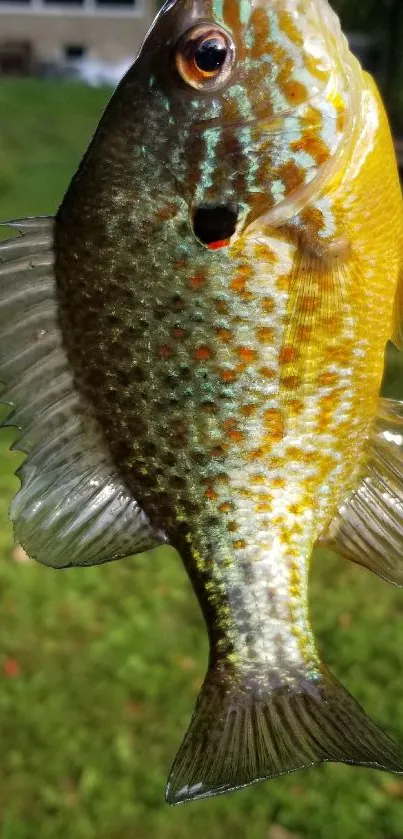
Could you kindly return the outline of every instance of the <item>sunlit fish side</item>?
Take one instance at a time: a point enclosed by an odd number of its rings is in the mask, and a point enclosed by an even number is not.
[[[190,726],[173,766],[166,791],[169,803],[215,795],[324,761],[340,761],[402,773],[403,750],[374,724],[320,661],[309,621],[307,585],[311,551],[320,542],[398,585],[403,584],[403,405],[379,398],[387,340],[403,347],[402,308],[403,207],[389,126],[375,86],[351,53],[327,0],[170,0],[158,15],[139,56],[115,92],[55,218],[22,220],[11,224],[18,235],[0,244],[0,379],[6,384],[2,399],[14,408],[6,423],[20,428],[18,448],[25,452],[20,489],[10,509],[16,537],[30,556],[50,566],[92,565],[146,551],[168,542],[180,552],[204,615],[210,639],[209,668]]]

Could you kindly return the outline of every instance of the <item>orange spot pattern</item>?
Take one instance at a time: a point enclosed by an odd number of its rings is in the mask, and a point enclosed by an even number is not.
[[[222,343],[227,344],[231,343],[233,339],[233,331],[227,328],[217,328],[216,332],[217,336]]]
[[[256,331],[256,335],[257,339],[260,343],[267,344],[273,344],[275,337],[275,330],[270,327],[259,327]]]
[[[262,308],[265,313],[271,313],[274,309],[274,302],[273,298],[268,297],[264,297],[261,304]]]
[[[172,348],[168,345],[167,344],[163,344],[159,346],[158,354],[159,352],[159,357],[164,360],[167,360],[171,358],[173,354]]]
[[[257,356],[257,351],[250,347],[245,346],[241,346],[236,348],[236,352],[240,359],[247,363],[251,363],[256,360]]]
[[[200,361],[206,361],[210,360],[213,356],[213,351],[209,346],[204,344],[205,345],[201,345],[195,349],[194,356],[195,360]]]
[[[220,377],[224,383],[229,383],[233,382],[236,378],[236,373],[234,370],[230,369],[222,369],[220,373]]]
[[[205,271],[201,271],[190,277],[188,283],[189,287],[196,291],[198,291],[204,287],[207,280]]]
[[[297,361],[299,356],[299,352],[297,348],[291,345],[286,345],[280,350],[279,359],[281,365],[288,364]]]

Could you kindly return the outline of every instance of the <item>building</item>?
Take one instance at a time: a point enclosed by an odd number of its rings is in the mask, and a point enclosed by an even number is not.
[[[0,0],[0,73],[29,73],[39,65],[46,66],[87,58],[95,61],[117,63],[132,59],[137,53],[146,32],[155,14],[156,0]]]

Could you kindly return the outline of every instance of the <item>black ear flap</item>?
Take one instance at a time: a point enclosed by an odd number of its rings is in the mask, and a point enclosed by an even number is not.
[[[193,218],[193,226],[194,232],[197,237],[203,244],[210,245],[219,242],[229,240],[234,233],[236,228],[238,217],[238,207],[231,205],[218,205],[214,206],[202,206],[196,209]]]

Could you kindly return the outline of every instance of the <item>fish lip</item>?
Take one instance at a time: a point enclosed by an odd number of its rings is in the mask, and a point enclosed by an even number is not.
[[[212,250],[228,246],[237,229],[240,209],[238,205],[230,201],[216,202],[198,204],[193,207],[191,215],[191,221],[194,234],[199,241],[205,246]]]

